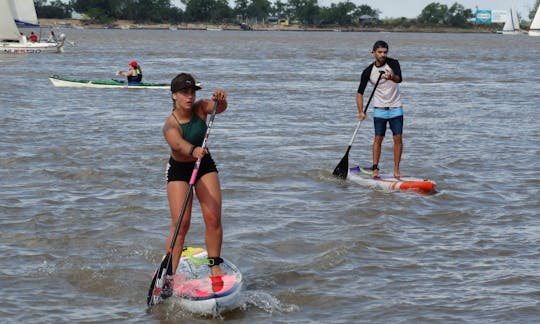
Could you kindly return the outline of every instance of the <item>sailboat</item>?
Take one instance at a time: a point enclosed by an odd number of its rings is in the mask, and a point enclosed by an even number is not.
[[[18,29],[17,24],[27,26],[39,26],[33,0],[0,0],[0,54],[21,54],[32,53],[55,52],[63,52],[63,48],[65,39],[65,35],[60,35],[59,41],[53,42],[29,42],[26,38]]]
[[[9,0],[10,5],[12,14],[16,24],[19,25],[24,26],[39,27],[38,18],[37,20],[37,15],[33,1],[21,0]]]
[[[521,34],[520,25],[519,27],[519,22],[516,10],[513,8],[511,8],[508,15],[507,15],[505,24],[504,24],[502,32],[503,35],[514,35]]]
[[[530,27],[529,34],[528,32],[529,36],[540,36],[540,5],[536,12]]]

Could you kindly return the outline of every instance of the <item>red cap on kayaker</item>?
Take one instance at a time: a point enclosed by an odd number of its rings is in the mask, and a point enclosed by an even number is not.
[[[131,66],[135,68],[139,65],[138,64],[136,61],[132,61],[128,64]]]

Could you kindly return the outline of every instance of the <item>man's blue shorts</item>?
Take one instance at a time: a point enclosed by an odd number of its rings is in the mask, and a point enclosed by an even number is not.
[[[375,135],[380,136],[385,136],[387,123],[389,124],[392,131],[393,135],[401,135],[403,131],[403,110],[401,107],[395,108],[377,108],[377,106],[374,110],[374,121]]]

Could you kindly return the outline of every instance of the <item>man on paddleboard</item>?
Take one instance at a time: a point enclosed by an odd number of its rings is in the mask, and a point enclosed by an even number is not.
[[[388,57],[388,52],[389,46],[385,41],[379,40],[373,46],[372,53],[375,59],[362,73],[360,82],[356,96],[356,102],[360,120],[364,120],[366,116],[363,109],[363,94],[369,81],[372,85],[376,83],[380,75],[379,71],[385,71],[373,95],[374,105],[374,111],[373,116],[374,122],[375,136],[373,144],[373,166],[372,164],[373,177],[379,177],[379,165],[382,144],[388,123],[393,134],[394,146],[394,176],[397,177],[401,176],[399,168],[403,147],[402,140],[403,118],[403,111],[399,85],[402,81],[401,69],[398,60]]]
[[[209,151],[202,146],[207,129],[206,119],[208,115],[212,114],[214,102],[218,101],[216,113],[221,113],[227,109],[227,92],[218,89],[214,90],[212,99],[203,99],[196,101],[196,91],[201,89],[200,85],[195,80],[191,74],[181,73],[174,78],[171,83],[171,94],[173,102],[173,109],[171,114],[166,120],[163,126],[163,134],[167,143],[171,149],[171,155],[166,169],[167,193],[172,221],[169,232],[167,246],[171,245],[178,221],[182,219],[172,254],[172,275],[176,273],[185,239],[190,223],[193,199],[193,194],[190,194],[184,215],[180,215],[183,203],[189,190],[189,184],[197,159],[201,159],[194,186],[206,228],[205,239],[208,256],[208,263],[213,277],[224,274],[219,265],[224,261],[220,258],[223,232],[221,218],[222,199],[218,171]],[[169,276],[163,286],[164,296],[172,294],[172,276]]]

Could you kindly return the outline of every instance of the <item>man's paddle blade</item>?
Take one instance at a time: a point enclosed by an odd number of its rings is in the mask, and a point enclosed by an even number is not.
[[[346,179],[347,178],[348,170],[348,155],[349,151],[348,149],[346,153],[344,156],[336,167],[333,172],[333,175],[338,177],[342,179]]]
[[[167,274],[168,267],[170,267],[172,259],[172,255],[169,251],[163,258],[159,268],[155,273],[148,292],[147,299],[147,305],[150,306],[157,304],[159,304],[162,300],[161,294],[164,282],[165,282],[165,277]]]

